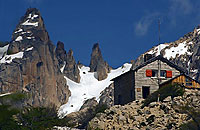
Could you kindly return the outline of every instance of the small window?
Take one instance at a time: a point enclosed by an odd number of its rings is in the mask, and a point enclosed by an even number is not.
[[[166,71],[165,70],[161,70],[160,73],[160,77],[166,77]]]
[[[186,78],[185,81],[186,82],[186,86],[192,86],[192,81],[190,79]]]
[[[158,75],[158,70],[152,70],[152,77],[157,77]]]

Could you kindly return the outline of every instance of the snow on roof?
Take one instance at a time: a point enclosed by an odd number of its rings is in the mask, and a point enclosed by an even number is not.
[[[190,46],[188,46],[186,41],[182,42],[184,43],[179,43],[178,46],[174,47],[172,47],[168,49],[165,50],[165,54],[164,57],[168,59],[173,58],[175,58],[177,54],[178,55],[183,55],[187,53],[187,55],[192,55],[192,53],[188,51],[189,47]],[[192,42],[188,43],[191,44],[191,43]]]
[[[22,58],[23,57],[23,53],[25,52],[18,52],[18,53],[10,55],[6,55],[0,60],[0,64],[3,63],[11,63],[13,59],[18,58]]]
[[[38,26],[38,22],[32,23],[33,22],[29,22],[29,19],[27,20],[23,23],[22,24],[22,25],[29,26],[36,26],[34,27]]]
[[[3,47],[0,47],[0,60],[7,51],[9,46],[9,45],[9,44]]]
[[[110,80],[130,70],[130,69],[132,65],[127,63],[122,66],[124,67],[120,67],[117,69],[113,70],[109,73],[107,78],[101,81],[98,81],[95,77],[95,72],[89,72],[90,70],[90,68],[84,66],[79,69],[80,70],[80,74],[81,80],[80,78],[80,83],[77,83],[73,81],[66,77],[64,78],[67,80],[67,84],[69,87],[70,92],[71,90],[71,95],[69,98],[68,103],[61,106],[58,112],[59,117],[63,117],[68,114],[72,112],[75,112],[79,110],[83,104],[85,100],[90,99],[94,97],[99,101],[100,100],[99,98],[101,94],[100,93],[114,81],[112,81]]]
[[[15,41],[19,41],[23,40],[22,36],[18,36],[15,40]]]

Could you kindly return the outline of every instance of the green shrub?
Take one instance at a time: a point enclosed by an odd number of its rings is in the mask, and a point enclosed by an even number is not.
[[[35,129],[41,130],[49,128],[51,128],[56,125],[58,125],[58,122],[59,120],[57,116],[57,112],[55,108],[47,108],[39,107],[35,108],[31,107],[32,108],[27,108],[21,112],[18,116],[19,123],[25,128],[32,129],[34,130]]]
[[[160,96],[159,100],[162,101],[167,97],[170,96],[172,97],[172,99],[177,96],[181,96],[183,95],[185,91],[183,87],[181,85],[177,84],[171,84],[167,86],[164,86],[160,88],[156,91],[150,95],[145,99],[143,104],[142,107],[142,108],[149,105],[152,102],[154,102],[158,100],[158,95],[160,95]]]
[[[15,130],[13,129],[18,130],[19,128],[17,122],[14,120],[13,115],[17,114],[19,111],[19,110],[13,108],[12,109],[10,105],[0,105],[0,130],[13,130],[11,129]]]

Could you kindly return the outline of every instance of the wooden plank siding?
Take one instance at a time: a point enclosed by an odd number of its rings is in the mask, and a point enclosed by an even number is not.
[[[136,71],[135,72],[135,90],[136,88],[135,94],[136,100],[142,98],[143,98],[142,93],[142,89],[143,85],[145,87],[150,87],[150,94],[156,91],[157,89],[158,91],[159,86],[157,77],[147,77],[146,74],[146,70],[150,69],[154,70],[158,70],[158,60],[157,60],[153,62],[152,62],[141,68]],[[180,73],[180,72],[174,68],[170,66],[166,63],[161,61],[160,63],[161,65],[161,70],[165,70],[172,71],[172,78],[173,78],[181,74]],[[165,82],[171,79],[171,78],[164,78],[164,76],[161,80],[161,83]]]
[[[134,79],[134,72],[132,71],[130,71],[124,74],[122,75],[124,76],[119,76],[116,80],[115,78],[114,85],[114,104],[116,105],[120,104],[123,105],[128,103],[134,100],[135,100],[135,96]]]
[[[166,86],[170,84],[175,84],[176,83],[184,85],[186,88],[200,88],[200,84],[196,81],[191,78],[189,78],[184,75],[181,75],[177,77],[168,82],[163,84],[164,85],[161,85],[161,87],[164,86]],[[186,82],[186,78],[190,80],[192,84],[190,85],[189,86]]]

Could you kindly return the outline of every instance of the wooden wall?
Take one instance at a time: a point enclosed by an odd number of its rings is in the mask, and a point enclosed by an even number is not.
[[[190,88],[200,88],[200,84],[194,80],[191,79],[192,85],[189,85],[189,87],[186,83],[186,79],[187,77],[183,75],[182,75],[178,76],[178,77],[174,79],[170,82],[168,84],[172,83],[176,83],[183,84],[185,87]]]
[[[120,76],[114,80],[114,104],[116,105],[120,104],[123,105],[128,103],[134,100],[135,100],[135,93],[134,82],[134,78],[133,71],[130,71],[126,73],[121,76]],[[121,98],[121,102],[119,102],[119,95]]]
[[[135,89],[136,99],[144,98],[142,96],[142,88],[143,86],[147,86],[150,87],[150,94],[157,90],[159,88],[158,79],[155,77],[147,77],[146,74],[146,70],[149,69],[153,69],[158,70],[158,61],[159,60],[155,61],[141,68],[136,72],[135,73]],[[161,61],[161,70],[167,70],[172,71],[172,78],[176,76],[180,75],[180,72],[174,68],[170,67],[169,65],[164,62]],[[172,79],[170,78],[163,78],[161,81],[161,83],[166,82],[166,81]]]

